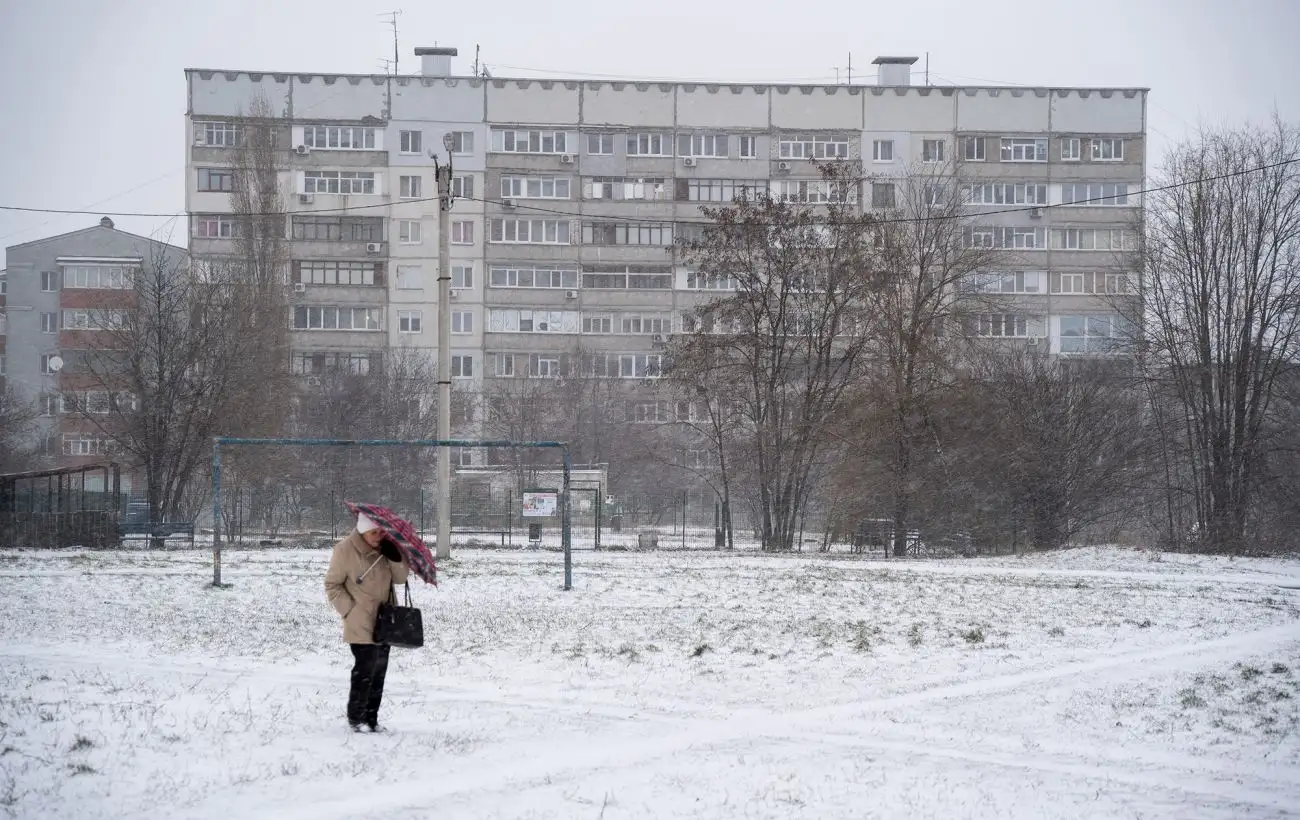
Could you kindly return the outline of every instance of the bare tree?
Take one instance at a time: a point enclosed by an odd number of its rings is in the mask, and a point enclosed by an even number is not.
[[[1190,483],[1195,532],[1201,549],[1239,553],[1244,550],[1249,515],[1257,496],[1268,440],[1269,420],[1282,375],[1300,360],[1300,130],[1276,120],[1268,127],[1206,133],[1171,152],[1147,204],[1144,268],[1149,371],[1163,389],[1178,401],[1179,463]]]
[[[15,394],[0,390],[0,472],[11,472],[27,468],[31,463],[35,455],[31,447],[27,444],[29,429],[37,414],[36,408],[32,404],[18,401]]]

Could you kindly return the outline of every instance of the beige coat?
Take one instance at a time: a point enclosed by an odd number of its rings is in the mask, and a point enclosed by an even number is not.
[[[388,601],[394,584],[402,584],[407,581],[408,571],[404,564],[388,560],[377,550],[369,547],[360,534],[355,531],[335,544],[324,584],[327,598],[343,620],[343,641],[350,644],[372,644],[374,628],[379,604]],[[364,574],[363,580],[358,584],[358,578]]]

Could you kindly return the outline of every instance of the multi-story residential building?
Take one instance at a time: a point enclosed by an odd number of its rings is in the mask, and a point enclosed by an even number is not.
[[[135,308],[134,276],[144,265],[163,264],[170,270],[185,272],[186,249],[116,229],[112,220],[105,216],[93,227],[6,248],[4,321],[0,324],[5,330],[2,371],[6,374],[5,389],[19,403],[35,403],[39,414],[34,434],[47,467],[71,467],[104,461],[112,455],[113,443],[89,417],[93,414],[109,414],[112,403],[104,384],[87,376],[80,364],[86,353],[112,343],[101,336],[117,323],[116,318]],[[130,475],[123,475],[124,491],[130,491]]]
[[[450,73],[454,49],[417,49],[424,62],[419,76],[355,76],[189,69],[186,119],[192,135],[187,205],[193,216],[193,252],[203,254],[228,199],[210,184],[225,175],[241,112],[256,95],[284,114],[283,179],[291,187],[289,231],[297,303],[293,312],[295,369],[308,375],[323,367],[365,368],[374,353],[391,344],[431,348],[436,344],[437,204],[430,151],[445,159],[444,137],[450,135],[457,196],[451,217],[453,379],[478,389],[506,380],[551,377],[578,365],[588,375],[633,381],[657,376],[665,337],[681,328],[682,314],[729,284],[698,277],[684,265],[673,240],[699,228],[700,207],[759,189],[814,203],[824,194],[813,159],[855,159],[881,180],[861,197],[867,207],[889,207],[895,194],[887,181],[917,167],[944,168],[965,188],[975,214],[967,241],[1008,250],[1006,268],[973,277],[968,291],[998,298],[970,324],[972,334],[1012,339],[1063,355],[1106,351],[1120,326],[1109,296],[1130,286],[1120,252],[1132,244],[1146,157],[1145,89],[930,87],[911,84],[911,58],[881,57],[876,85],[795,85],[478,78]],[[628,420],[661,420],[637,409]]]

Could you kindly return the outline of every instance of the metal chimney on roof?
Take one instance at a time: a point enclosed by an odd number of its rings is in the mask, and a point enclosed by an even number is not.
[[[103,216],[99,222],[99,226],[110,229],[114,228],[114,224],[113,220],[106,216]]]
[[[915,57],[904,57],[882,56],[872,61],[875,65],[879,66],[877,84],[881,86],[910,86],[910,67],[919,59]]]
[[[448,77],[451,73],[451,58],[459,55],[457,48],[439,47],[415,47],[415,55],[422,58],[422,68],[421,72],[424,76],[439,77]]]

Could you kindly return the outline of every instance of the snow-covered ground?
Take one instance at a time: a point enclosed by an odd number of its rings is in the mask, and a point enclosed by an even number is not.
[[[440,589],[413,588],[426,620],[427,648],[394,652],[383,714],[391,735],[352,735],[342,718],[350,659],[321,588],[327,551],[294,550],[227,553],[224,574],[232,589],[212,590],[210,556],[202,552],[0,552],[0,817],[521,818],[1280,818],[1300,805],[1300,562],[1197,558],[1108,549],[1085,549],[1024,558],[885,563],[844,557],[585,552],[574,557],[574,590],[563,593],[557,553],[460,550],[444,567]]]

